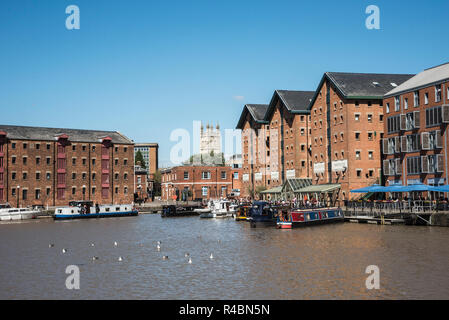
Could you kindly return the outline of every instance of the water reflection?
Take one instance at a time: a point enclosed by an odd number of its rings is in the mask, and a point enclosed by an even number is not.
[[[447,271],[449,228],[363,225],[347,223],[291,230],[277,230],[273,228],[250,228],[249,224],[230,220],[205,220],[194,217],[163,219],[158,215],[142,215],[135,218],[119,218],[57,222],[43,220],[0,224],[0,273],[0,299],[238,299],[384,299],[409,298],[449,299]],[[81,290],[66,290],[65,285],[65,268],[72,264],[79,265],[81,273]],[[380,269],[381,290],[367,290],[365,286],[367,265],[377,265]],[[161,251],[156,250],[157,241],[161,241]],[[186,251],[193,261],[189,265]],[[64,255],[61,248],[68,248]],[[169,260],[161,259],[165,254]],[[55,247],[49,248],[51,242]]]

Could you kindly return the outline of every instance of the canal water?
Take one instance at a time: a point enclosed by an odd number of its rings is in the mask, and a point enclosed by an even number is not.
[[[226,220],[201,219],[197,217],[162,218],[158,215],[149,214],[135,217],[59,222],[46,219],[0,224],[0,299],[449,299],[449,228],[405,226],[384,226],[346,223],[289,230],[279,230],[272,228],[250,228],[249,223]],[[65,271],[70,264],[80,268],[80,290],[67,290],[65,284],[68,275]],[[380,289],[368,290],[365,283],[368,276],[365,272],[368,265],[377,265],[380,272]],[[161,252],[156,250],[156,241],[161,241]],[[190,254],[192,263],[184,256]],[[165,254],[169,260],[161,259]],[[94,255],[100,259],[93,261]],[[123,262],[117,261],[121,255]],[[62,253],[64,247],[68,252]]]

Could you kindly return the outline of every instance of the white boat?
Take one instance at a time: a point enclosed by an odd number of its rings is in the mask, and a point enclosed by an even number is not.
[[[28,208],[4,208],[0,209],[0,221],[8,221],[19,220],[34,219],[40,211],[39,210],[35,210]]]
[[[236,205],[232,205],[230,201],[226,200],[211,200],[209,203],[208,207],[208,211],[203,212],[200,216],[200,218],[226,218],[231,217],[235,214],[236,210]]]
[[[126,205],[105,205],[89,206],[85,207],[81,206],[75,207],[64,207],[56,208],[54,216],[54,220],[75,219],[100,218],[113,217],[136,216],[138,215],[138,211],[130,204]]]

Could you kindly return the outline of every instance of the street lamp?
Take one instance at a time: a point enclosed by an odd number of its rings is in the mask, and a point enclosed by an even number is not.
[[[20,186],[17,186],[17,208],[19,208],[19,204],[20,190]]]

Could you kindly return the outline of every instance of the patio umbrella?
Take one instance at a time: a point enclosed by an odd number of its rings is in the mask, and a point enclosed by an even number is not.
[[[449,192],[449,185],[446,185],[442,186],[434,187],[434,190],[431,191],[442,192]]]
[[[407,192],[405,191],[404,190],[405,187],[401,185],[402,186],[396,185],[395,186],[391,186],[387,187],[384,188],[384,192]]]
[[[353,193],[371,193],[380,192],[384,192],[385,187],[381,186],[377,184],[375,184],[371,186],[358,189],[351,190],[350,192]]]
[[[423,184],[415,184],[417,185],[413,185],[405,186],[403,188],[403,192],[410,192],[431,191],[437,191],[433,189],[437,188],[435,187]]]

